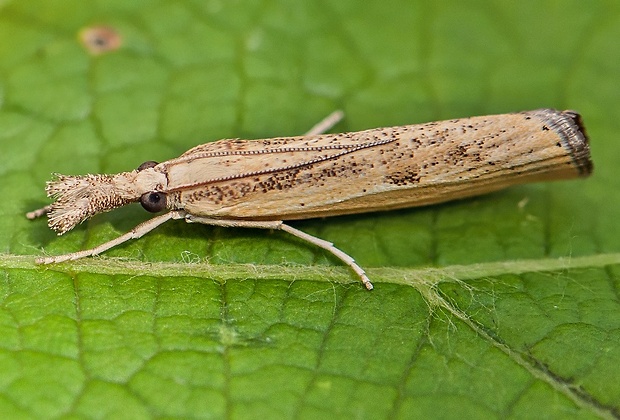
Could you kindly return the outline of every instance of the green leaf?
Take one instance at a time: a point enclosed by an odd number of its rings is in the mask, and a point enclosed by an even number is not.
[[[0,191],[4,198],[0,214],[0,413],[9,418],[422,418],[620,418],[620,183],[617,173],[620,89],[620,5],[613,1],[440,2],[324,0],[293,1],[145,0],[134,1],[6,0],[0,3]],[[59,238],[40,221],[27,221],[23,214],[47,203],[43,185],[53,172],[76,174],[125,171],[145,161],[171,159],[195,145],[225,137],[255,138],[300,134],[333,110],[343,109],[347,117],[334,130],[353,130],[542,107],[580,110],[591,138],[595,172],[590,179],[522,186],[486,196],[438,206],[292,223],[295,227],[334,243],[367,268],[376,288],[368,293],[347,269],[329,255],[284,233],[207,227],[172,221],[137,241],[117,247],[100,257],[46,267],[35,266],[33,257],[85,249],[115,237],[150,217],[134,206],[98,216]],[[79,39],[81,30],[104,25],[121,35],[122,47],[92,56]]]

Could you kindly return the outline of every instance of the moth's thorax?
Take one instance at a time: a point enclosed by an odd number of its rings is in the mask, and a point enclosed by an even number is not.
[[[166,192],[168,188],[168,181],[165,173],[163,173],[164,169],[159,165],[152,168],[145,169],[140,171],[135,171],[129,174],[134,174],[134,182],[136,186],[136,194],[138,194],[138,199],[143,194],[151,191]]]

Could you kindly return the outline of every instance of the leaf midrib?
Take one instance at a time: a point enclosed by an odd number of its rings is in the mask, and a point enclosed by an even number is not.
[[[214,264],[181,262],[146,262],[121,258],[97,257],[50,265],[36,265],[32,256],[8,254],[0,254],[0,269],[25,269],[43,272],[48,270],[67,273],[89,273],[115,275],[146,275],[154,277],[203,277],[223,282],[229,280],[248,278],[263,280],[295,281],[301,279],[312,281],[325,281],[341,283],[358,283],[357,278],[344,267],[297,265]],[[606,266],[620,264],[620,253],[605,253],[585,256],[535,259],[477,263],[439,267],[419,268],[383,267],[366,269],[371,279],[378,283],[388,283],[418,286],[422,284],[435,285],[441,282],[454,282],[510,274],[520,274],[532,272],[548,272],[586,268],[601,268]]]

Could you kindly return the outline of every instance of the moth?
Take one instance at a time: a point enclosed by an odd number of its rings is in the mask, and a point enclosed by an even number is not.
[[[290,226],[285,221],[421,206],[483,194],[517,184],[589,176],[593,169],[588,139],[578,112],[540,109],[517,113],[476,117],[335,134],[321,134],[342,116],[336,112],[304,136],[249,140],[227,139],[196,146],[177,158],[161,162],[147,161],[132,171],[115,174],[92,174],[80,176],[56,175],[46,186],[47,195],[55,201],[50,205],[26,214],[30,220],[47,214],[49,227],[61,235],[92,216],[138,201],[146,211],[155,213],[164,212],[140,224],[127,233],[94,248],[62,255],[39,258],[38,263],[49,264],[96,255],[131,239],[137,239],[170,219],[217,226],[282,230],[329,252],[353,270],[369,291],[373,285],[363,269],[348,255],[332,244]]]

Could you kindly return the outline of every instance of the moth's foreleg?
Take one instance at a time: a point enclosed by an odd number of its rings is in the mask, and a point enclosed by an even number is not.
[[[36,263],[41,264],[48,264],[80,259],[85,257],[97,255],[107,250],[132,239],[137,239],[148,233],[167,221],[174,219],[183,219],[186,215],[184,211],[171,211],[148,220],[138,225],[126,233],[112,240],[91,249],[56,256],[42,257],[35,259]]]
[[[47,205],[47,206],[40,208],[30,212],[26,213],[26,217],[31,220],[41,217],[49,213],[52,209],[52,205]]]

